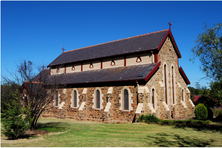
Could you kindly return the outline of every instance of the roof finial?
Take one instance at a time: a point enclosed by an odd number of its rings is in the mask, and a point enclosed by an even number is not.
[[[63,50],[63,54],[65,49],[64,48],[64,47],[60,50]]]
[[[168,24],[169,24],[169,30],[171,30],[171,27],[172,25],[170,20]]]
[[[42,67],[44,71],[45,66],[43,65]]]

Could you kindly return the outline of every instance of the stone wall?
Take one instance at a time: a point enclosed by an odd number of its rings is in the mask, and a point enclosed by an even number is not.
[[[78,92],[79,96],[78,97],[79,100],[77,109],[71,106],[72,93],[74,88],[58,89],[60,98],[59,100],[59,104],[65,103],[61,110],[56,106],[54,106],[54,102],[51,102],[42,115],[44,117],[70,118],[78,120],[94,121],[103,122],[132,122],[137,119],[142,114],[153,114],[159,118],[164,119],[181,118],[185,118],[189,115],[194,115],[194,111],[195,107],[190,99],[190,93],[188,89],[185,81],[181,75],[179,71],[178,62],[178,57],[173,46],[170,38],[168,37],[158,53],[158,58],[161,63],[158,70],[155,73],[145,84],[138,84],[125,86],[114,86],[110,87],[106,86],[98,87],[75,88]],[[126,89],[129,91],[130,104],[129,110],[122,109],[123,90]],[[97,110],[94,106],[95,90],[99,89],[101,93],[101,108]],[[166,103],[165,94],[164,65],[166,65],[166,70],[167,97],[167,101]],[[154,89],[154,104],[152,104],[152,89]]]
[[[97,87],[81,88],[77,88],[79,96],[79,107],[77,108],[73,108],[71,107],[71,103],[72,95],[71,94],[73,90],[73,88],[61,89],[58,90],[60,98],[59,105],[63,102],[65,102],[63,107],[60,110],[58,106],[56,106],[52,105],[55,103],[51,102],[42,115],[42,117],[69,118],[79,120],[91,121],[106,122],[132,122],[134,118],[135,114],[135,111],[137,107],[137,88],[134,86],[127,86],[127,87],[130,91],[130,95],[128,96],[132,99],[131,100],[130,106],[131,110],[120,110],[121,102],[121,92],[125,86],[114,86],[111,94],[108,94],[108,88],[110,87],[100,87],[102,96],[102,105],[100,109],[97,109],[93,108],[93,103],[94,105],[93,98],[94,100],[93,95],[96,88]],[[108,102],[112,103],[108,112],[104,112],[105,109]],[[82,103],[85,103],[85,106],[80,110]],[[83,89],[87,89],[87,90],[86,94],[83,93]]]
[[[168,37],[158,53],[158,58],[160,62],[161,60],[161,64],[155,74],[148,81],[146,85],[145,85],[150,92],[147,98],[143,96],[144,102],[144,110],[143,114],[155,114],[158,118],[165,119],[180,118],[184,118],[188,116],[186,115],[194,115],[194,111],[195,107],[190,99],[190,93],[187,87],[187,85],[185,81],[179,72],[178,61],[177,55],[173,46],[170,38]],[[153,112],[148,108],[149,104],[151,104],[151,90],[154,89],[155,91],[155,110],[153,107]],[[167,103],[165,100],[164,69],[164,65],[166,65],[167,73],[166,71],[167,79]],[[182,101],[182,89],[184,92],[184,101]],[[174,98],[175,100],[173,104],[173,93],[174,94]],[[174,91],[172,91],[173,86],[174,87]],[[172,65],[173,67],[173,73],[172,70]],[[173,78],[174,76],[173,81],[172,80],[172,76]]]

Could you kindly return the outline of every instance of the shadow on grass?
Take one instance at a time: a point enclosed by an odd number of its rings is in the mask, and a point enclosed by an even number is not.
[[[177,134],[171,134],[161,133],[157,133],[157,136],[147,136],[147,140],[152,141],[156,145],[154,146],[163,147],[205,147],[210,145],[213,141],[212,139],[208,140],[202,140],[194,138],[193,138],[186,136],[184,137]]]
[[[175,128],[183,128],[187,127],[192,128],[195,130],[200,131],[209,131],[218,132],[222,132],[222,124],[218,123],[212,124],[206,123],[199,121],[194,122],[190,120],[191,121],[183,122],[179,122],[179,120],[176,124],[175,122]]]
[[[48,132],[61,132],[65,131],[66,127],[65,127],[64,123],[60,122],[50,122],[46,123],[38,123],[37,126],[37,130],[46,130]]]

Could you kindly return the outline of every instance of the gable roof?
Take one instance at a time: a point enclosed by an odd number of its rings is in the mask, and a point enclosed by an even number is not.
[[[80,62],[88,60],[98,59],[115,56],[122,55],[139,52],[154,50],[159,50],[162,45],[164,42],[167,36],[171,36],[170,37],[173,42],[173,44],[178,55],[178,57],[181,57],[180,53],[177,47],[171,32],[170,30],[164,30],[156,32],[142,35],[129,38],[120,40],[92,46],[69,51],[67,51],[58,56],[55,60],[48,65],[48,67],[76,62]]]
[[[45,79],[46,79],[49,74],[49,69],[43,69],[42,71],[37,74],[39,75],[37,75],[30,81],[35,82],[41,81]]]
[[[111,82],[126,81],[130,81],[143,80],[147,81],[155,72],[159,67],[160,65],[160,61],[159,63],[155,63],[139,65],[135,65],[131,66],[121,67],[106,69],[102,69],[89,71],[85,71],[73,73],[67,73],[63,75],[59,75],[60,79],[59,77],[60,81],[59,84],[83,84],[96,83]],[[54,75],[50,75],[47,79],[49,80],[47,84],[48,85],[53,85]]]

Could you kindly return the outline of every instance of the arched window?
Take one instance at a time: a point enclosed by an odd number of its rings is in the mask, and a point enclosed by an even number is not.
[[[24,106],[27,106],[28,104],[28,102],[27,95],[24,99]]]
[[[78,91],[74,90],[74,94],[73,103],[73,107],[77,107],[77,92]]]
[[[133,105],[132,107],[133,103],[133,99],[132,101],[133,94],[131,94],[130,88],[128,86],[124,86],[121,91],[121,94],[119,94],[120,99],[119,101],[120,105],[119,109],[123,111],[129,112],[133,110]]]
[[[164,82],[165,86],[164,84],[165,88],[165,100],[166,104],[168,104],[167,97],[167,72],[166,65],[164,65]]]
[[[129,110],[129,97],[128,90],[126,89],[124,89],[124,110]]]
[[[152,105],[155,110],[155,91],[156,90],[152,89]]]
[[[58,91],[56,91],[55,106],[58,106],[59,102],[58,97]]]
[[[92,99],[93,103],[92,108],[96,110],[100,110],[103,109],[103,96],[101,88],[97,87],[98,88],[95,88],[93,95],[92,93],[93,99],[93,101]]]
[[[174,67],[172,66],[171,70],[172,68],[172,96],[173,104],[175,104],[175,100],[174,91]]]
[[[79,106],[79,96],[78,89],[77,88],[73,88],[72,91],[70,101],[71,104],[70,105],[71,108],[78,108]]]
[[[100,108],[100,91],[98,90],[96,90],[96,108]]]
[[[184,90],[182,88],[182,101],[184,101]]]

